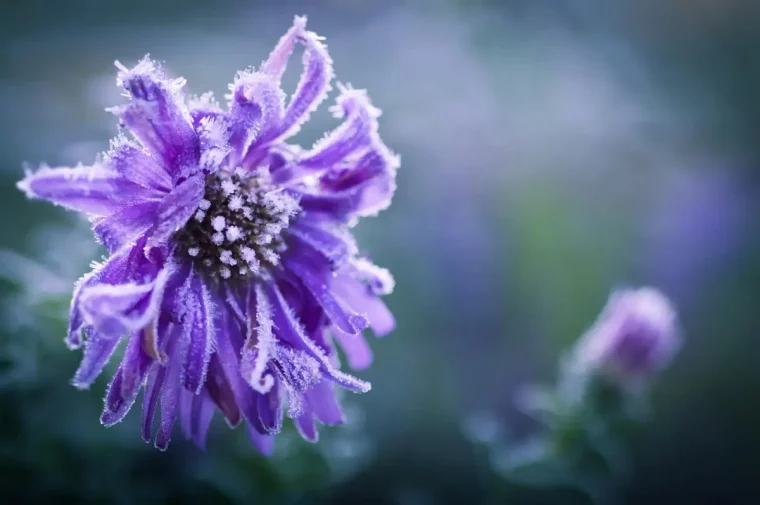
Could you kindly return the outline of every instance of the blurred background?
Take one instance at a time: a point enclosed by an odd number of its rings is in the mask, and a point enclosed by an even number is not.
[[[0,344],[0,495],[6,503],[152,504],[157,503],[419,504],[588,503],[570,490],[536,491],[501,480],[463,430],[474,416],[489,415],[519,437],[527,425],[513,405],[514,392],[525,382],[552,381],[557,357],[591,324],[613,287],[648,284],[661,288],[679,307],[686,341],[684,349],[653,390],[654,420],[630,435],[636,474],[624,491],[624,503],[760,503],[757,458],[760,453],[760,338],[760,33],[760,6],[754,0],[326,0],[298,1],[168,0],[94,1],[1,0],[0,15],[0,250],[1,295]],[[47,204],[27,202],[14,186],[25,165],[89,163],[116,132],[116,122],[102,109],[120,102],[112,61],[132,64],[148,52],[188,80],[190,92],[224,94],[236,70],[261,63],[296,14],[308,14],[310,28],[327,38],[339,80],[367,89],[383,113],[380,129],[386,143],[403,156],[394,206],[356,229],[362,246],[397,277],[396,292],[386,300],[398,319],[398,330],[372,344],[376,363],[360,376],[373,382],[370,394],[345,397],[351,422],[347,427],[322,428],[320,445],[309,445],[291,432],[279,437],[276,455],[269,461],[251,449],[242,430],[229,431],[217,416],[205,454],[176,433],[169,451],[161,454],[140,440],[136,408],[122,424],[106,430],[98,422],[107,375],[85,393],[68,385],[80,357],[63,346],[65,315],[73,282],[102,254],[90,237],[86,221]],[[324,105],[300,135],[307,146],[333,123]],[[292,63],[285,88],[292,91],[300,67]]]

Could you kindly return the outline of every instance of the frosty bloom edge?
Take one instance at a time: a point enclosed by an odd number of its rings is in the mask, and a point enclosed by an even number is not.
[[[211,419],[218,409],[231,427],[245,421],[252,442],[261,452],[269,453],[286,409],[305,440],[317,441],[316,422],[339,425],[344,419],[333,385],[353,391],[367,391],[370,385],[340,370],[335,343],[343,347],[350,365],[357,370],[369,365],[373,356],[361,334],[368,326],[378,337],[389,333],[396,323],[380,297],[393,291],[393,277],[361,254],[349,231],[359,218],[385,210],[393,196],[399,159],[383,144],[378,132],[379,110],[372,105],[365,91],[341,85],[333,114],[344,122],[309,149],[286,143],[329,93],[334,71],[322,38],[306,29],[306,19],[299,16],[258,70],[240,71],[230,86],[226,111],[208,94],[186,99],[183,79],[169,79],[161,67],[147,57],[131,69],[119,64],[117,80],[128,102],[110,109],[135,140],[119,135],[109,150],[95,165],[41,169],[25,177],[18,185],[29,197],[43,199],[90,216],[96,236],[106,247],[110,256],[75,285],[66,344],[72,348],[84,347],[84,356],[72,382],[82,389],[93,383],[123,337],[128,338],[124,356],[108,387],[101,421],[109,426],[122,420],[143,388],[142,435],[160,449],[167,448],[177,418],[185,435],[203,448]],[[303,46],[304,71],[288,104],[279,82],[295,45]],[[160,403],[158,427],[154,438],[154,417]]]

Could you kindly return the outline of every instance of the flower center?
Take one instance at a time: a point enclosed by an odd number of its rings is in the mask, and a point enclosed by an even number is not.
[[[299,210],[297,199],[273,188],[269,181],[268,173],[262,171],[250,173],[238,168],[235,172],[221,171],[207,177],[205,194],[194,216],[176,236],[179,253],[190,257],[197,266],[213,276],[223,279],[256,275],[265,267],[277,266],[279,260],[279,254],[286,248],[280,232],[288,226],[290,220]]]

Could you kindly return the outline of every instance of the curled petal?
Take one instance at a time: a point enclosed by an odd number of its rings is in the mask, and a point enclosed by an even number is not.
[[[286,69],[288,61],[295,47],[298,37],[302,35],[305,30],[307,19],[305,16],[295,16],[292,27],[281,38],[265,62],[261,65],[261,71],[273,77],[278,83]]]
[[[259,286],[256,286],[256,328],[250,328],[248,337],[242,351],[240,367],[242,375],[253,389],[262,394],[268,393],[274,385],[274,378],[271,373],[267,373],[269,361],[272,356],[276,344],[272,329],[272,310],[270,302]]]
[[[110,150],[104,154],[104,164],[110,169],[120,174],[126,179],[146,188],[150,188],[165,192],[169,191],[172,186],[172,180],[170,175],[161,165],[160,161],[153,157],[149,152],[124,136],[120,135],[111,141]]]
[[[126,179],[116,172],[106,169],[99,165],[89,166],[80,165],[72,168],[68,167],[51,168],[43,166],[34,173],[28,172],[23,180],[17,183],[17,187],[25,193],[27,197],[44,199],[68,209],[103,216],[109,215],[123,206],[157,198],[160,193],[142,187]]]
[[[284,118],[276,133],[276,137],[290,136],[298,132],[302,124],[307,121],[311,113],[317,109],[319,105],[326,97],[330,89],[330,83],[334,75],[331,59],[321,37],[312,32],[305,31],[297,38],[305,47],[303,58],[304,70],[294,93],[286,109]]]
[[[66,340],[68,347],[72,349],[77,348],[81,345],[81,330],[85,323],[85,319],[81,304],[82,292],[87,288],[99,284],[118,284],[130,277],[139,266],[133,259],[132,249],[124,248],[113,254],[105,263],[95,264],[93,270],[81,278],[75,285],[70,309],[68,330]]]
[[[171,175],[174,182],[191,174],[197,166],[199,154],[199,140],[192,127],[190,114],[185,105],[181,90],[185,83],[184,79],[168,80],[163,71],[150,58],[146,57],[130,70],[117,62],[119,70],[117,83],[123,87],[130,102],[111,109],[151,153],[161,160],[163,166]]]
[[[260,140],[266,138],[271,138],[272,134],[281,122],[284,114],[284,98],[278,82],[265,73],[259,72],[246,71],[238,74],[234,82],[230,87],[231,91],[230,100],[230,111],[231,133],[230,142],[242,160],[248,157],[251,147]]]
[[[346,117],[344,123],[331,132],[314,146],[311,150],[304,152],[297,163],[302,166],[312,168],[329,168],[345,160],[352,155],[379,143],[377,118],[381,115],[381,111],[372,105],[365,90],[359,90],[348,87],[340,86],[341,94],[332,110],[337,118]]]
[[[148,247],[163,243],[178,230],[183,227],[196,211],[205,191],[205,179],[203,175],[199,174],[184,181],[174,188],[171,193],[166,195],[157,208],[156,221],[148,241]]]
[[[187,101],[189,110],[193,121],[193,126],[197,129],[199,126],[201,121],[205,118],[220,118],[224,116],[224,112],[220,107],[215,98],[213,92],[209,91],[198,96],[190,96]]]
[[[108,284],[98,284],[84,288],[80,296],[81,308],[85,321],[93,326],[105,336],[116,337],[128,332],[141,330],[157,317],[167,279],[173,271],[173,265],[161,270],[154,281],[144,284],[127,283],[114,285]]]

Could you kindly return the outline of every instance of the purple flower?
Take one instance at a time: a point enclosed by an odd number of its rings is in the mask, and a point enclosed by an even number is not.
[[[583,370],[600,370],[625,383],[645,378],[668,364],[681,343],[675,310],[668,299],[654,288],[640,288],[633,290],[624,290],[613,293],[601,314],[595,323],[580,340],[575,349],[573,364]]]
[[[357,392],[368,391],[371,385],[339,370],[334,341],[340,343],[354,369],[369,366],[372,356],[361,332],[369,326],[378,337],[392,331],[395,320],[378,296],[390,293],[394,285],[390,274],[359,255],[348,229],[362,216],[373,215],[389,205],[394,191],[398,160],[379,139],[377,119],[381,112],[372,106],[365,92],[341,85],[333,113],[344,121],[309,150],[286,143],[325,98],[333,76],[332,64],[321,38],[305,29],[306,19],[299,16],[259,69],[240,72],[230,86],[227,111],[220,108],[209,94],[185,100],[183,79],[170,79],[147,57],[130,70],[118,63],[118,82],[129,101],[111,110],[137,140],[119,136],[95,165],[70,168],[40,168],[18,184],[29,197],[40,198],[89,215],[96,235],[110,255],[75,285],[66,344],[73,349],[84,345],[84,357],[72,381],[77,388],[89,388],[126,335],[125,355],[108,387],[101,421],[108,426],[123,420],[143,387],[142,434],[146,441],[152,440],[154,416],[158,413],[155,447],[166,450],[177,417],[186,436],[203,448],[211,419],[218,408],[231,427],[245,420],[253,444],[265,454],[272,450],[273,436],[281,429],[284,407],[305,439],[317,441],[315,421],[330,425],[344,421],[333,385]],[[279,82],[296,44],[304,46],[304,70],[295,93],[286,104]]]

